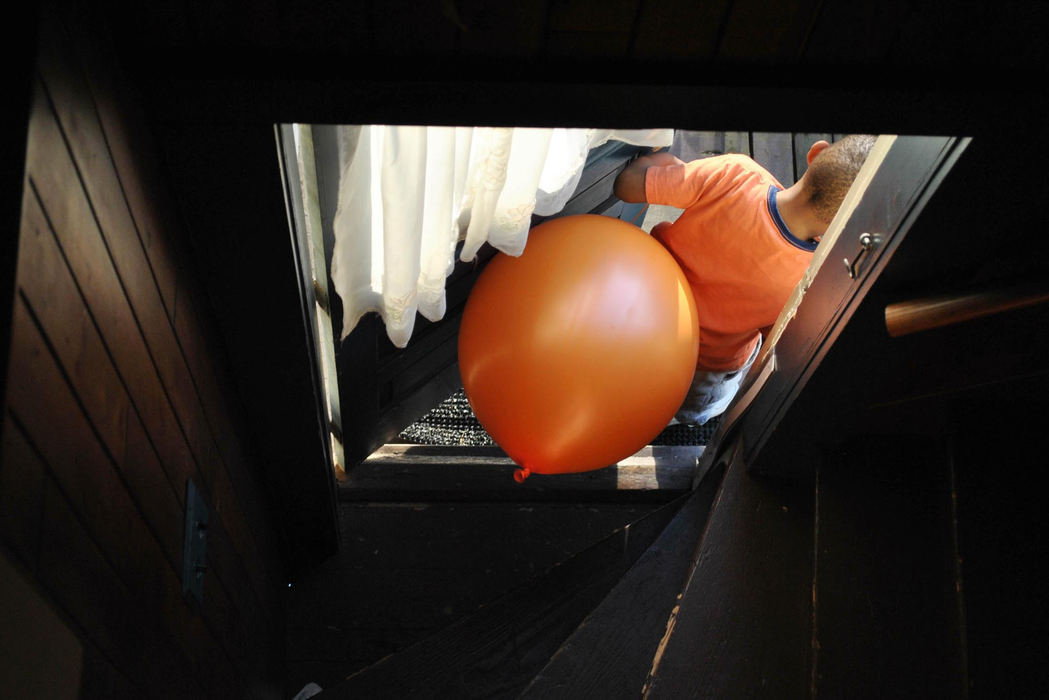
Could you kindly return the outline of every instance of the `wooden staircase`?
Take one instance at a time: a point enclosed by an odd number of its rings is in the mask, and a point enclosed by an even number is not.
[[[809,455],[785,458],[794,474],[789,478],[761,475],[743,464],[741,443],[732,442],[714,459],[702,459],[696,488],[663,504],[428,635],[335,682],[328,680],[318,698],[601,698],[758,697],[965,697],[967,671],[954,501],[958,475],[977,473],[983,457],[958,451],[938,437],[888,434],[860,436],[815,460]]]
[[[694,554],[720,486],[721,466],[702,479],[696,491],[688,491],[620,528],[593,545],[542,572],[473,613],[459,619],[434,634],[351,675],[340,684],[327,687],[317,698],[516,697],[638,697],[650,672],[683,587],[692,567]]]

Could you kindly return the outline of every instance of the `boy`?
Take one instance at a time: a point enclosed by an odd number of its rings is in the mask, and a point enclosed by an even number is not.
[[[684,210],[676,221],[659,223],[651,232],[674,256],[690,282],[699,313],[700,343],[695,379],[675,419],[699,426],[725,411],[758,353],[763,334],[768,332],[808,265],[819,240],[827,228],[876,139],[865,135],[852,135],[832,144],[819,140],[807,151],[808,170],[794,185],[785,189],[771,174],[747,156],[733,153],[685,163],[667,152],[651,153],[630,163],[615,180],[614,193],[625,202],[669,205]]]

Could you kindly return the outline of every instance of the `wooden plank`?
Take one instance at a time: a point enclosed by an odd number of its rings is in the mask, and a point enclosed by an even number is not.
[[[422,639],[528,581],[532,577],[605,539],[608,535],[654,511],[660,504],[618,503],[429,503],[412,501],[401,503],[342,503],[339,507],[342,547],[339,554],[297,578],[287,590],[289,630],[287,658],[304,672],[314,660],[330,663],[331,675],[295,678],[303,684],[313,679],[325,688],[344,679],[346,675]]]
[[[629,29],[636,16],[636,3],[631,0],[613,0],[607,3],[600,0],[581,0],[573,3],[559,4],[550,8],[547,24],[548,28],[557,31],[568,31],[591,32],[601,34],[622,32]]]
[[[595,32],[583,30],[579,31],[546,31],[546,49],[555,59],[571,55],[585,61],[614,60],[625,58],[630,50],[631,33],[627,30],[612,32]],[[601,13],[595,13],[592,17],[598,17]]]
[[[266,629],[261,619],[244,616],[226,591],[244,591],[249,585],[246,576],[240,568],[231,564],[231,546],[220,521],[209,527],[208,539],[210,575],[205,577],[203,602],[199,609],[210,631],[240,668],[251,669],[260,679],[271,675],[265,664],[265,640],[271,639],[274,632]],[[183,512],[173,492],[168,487],[158,460],[137,417],[133,413],[128,423],[127,451],[119,467],[131,494],[158,541],[173,572],[180,573],[183,555]],[[185,610],[174,609],[168,615],[186,614]]]
[[[801,56],[812,25],[819,17],[823,3],[816,0],[792,0],[771,5],[754,1],[735,2],[724,20],[718,46],[718,58],[730,60],[741,60],[751,65],[774,65],[778,62],[796,62]]]
[[[652,666],[652,660],[691,567],[692,558],[706,525],[711,507],[718,490],[723,469],[719,469],[704,478],[667,527],[536,676],[520,696],[524,698],[572,697],[637,698]]]
[[[725,153],[725,132],[675,130],[673,143],[670,148],[670,152],[685,162],[689,162],[696,159]]]
[[[27,168],[29,180],[80,290],[147,431],[159,454],[164,456],[163,464],[172,487],[178,495],[187,479],[196,475],[196,468],[159,379],[113,267],[68,153],[41,86],[37,84],[33,119],[30,124]]]
[[[172,223],[177,220],[172,203],[158,176],[156,165],[159,157],[155,144],[145,128],[145,116],[133,98],[127,93],[117,75],[118,62],[107,32],[95,14],[83,7],[71,7],[60,17],[49,17],[47,21],[52,31],[61,32],[61,44],[68,47],[64,55],[72,58],[83,71],[83,78],[90,93],[107,147],[135,228],[139,235],[164,306],[170,318],[174,321],[177,292],[177,271],[180,259],[184,259],[185,252],[178,250],[169,234]]]
[[[819,470],[816,580],[814,589],[815,607],[813,698],[833,698],[851,694],[859,687],[872,697],[902,694],[909,697],[965,697],[964,658],[961,619],[961,581],[956,579],[951,474],[948,452],[933,439],[901,435],[864,436],[848,442]]]
[[[534,474],[520,484],[514,481],[513,473],[518,468],[500,448],[478,447],[448,447],[387,444],[350,471],[347,480],[338,487],[341,501],[464,500],[486,500],[627,501],[631,500],[668,501],[690,490],[697,462],[704,446],[650,446],[610,467],[586,472],[555,475]]]
[[[794,169],[793,140],[791,134],[785,133],[754,132],[753,137],[754,150],[753,155],[754,160],[771,172],[784,187],[789,187],[795,182]]]
[[[391,466],[401,464],[472,464],[480,466],[505,466],[513,463],[502,448],[495,446],[451,446],[397,443],[390,443],[371,454],[366,462],[379,466]],[[670,467],[692,468],[704,450],[704,445],[649,445],[616,463],[621,466],[653,467],[663,465]]]
[[[252,473],[248,445],[249,430],[238,399],[239,395],[228,375],[220,371],[215,358],[226,357],[226,350],[218,343],[219,335],[212,318],[201,311],[207,304],[197,286],[183,281],[176,302],[174,323],[178,340],[201,397],[201,403],[208,423],[211,427],[220,456],[229,473],[231,486],[237,492],[237,502],[241,507],[252,536],[241,538],[257,551],[247,561],[261,561],[271,586],[263,590],[264,602],[267,607],[275,604],[282,565],[280,558],[280,547],[273,524],[274,515],[268,508],[262,485]]]
[[[276,583],[255,547],[250,529],[246,526],[241,502],[248,494],[230,493],[228,466],[219,457],[213,426],[209,425],[195,378],[190,372],[159,290],[108,148],[86,80],[76,67],[76,59],[71,55],[58,18],[44,14],[44,43],[50,48],[42,53],[41,69],[59,121],[111,257],[168,396],[207,485],[224,504],[221,516],[237,541],[239,554],[247,559],[256,596],[273,598]]]
[[[184,512],[179,500],[167,481],[158,457],[137,415],[133,413],[129,416],[124,452],[119,461],[119,469],[125,483],[156,537],[167,560],[174,571],[181,571],[183,556]],[[221,563],[216,570],[221,574]]]
[[[44,484],[46,469],[33,447],[29,444],[21,427],[12,415],[5,412],[0,450],[0,536],[10,549],[30,571],[35,568],[39,550],[39,534]]]
[[[999,385],[983,392],[971,392],[947,404],[951,417],[956,500],[958,569],[962,578],[969,696],[1021,697],[1046,683],[1049,673],[1044,654],[1049,640],[1049,611],[1043,601],[1048,567],[1045,552],[1046,530],[1044,489],[1022,481],[1025,475],[1041,472],[1049,446],[1049,437],[1044,418],[1049,410],[1049,376],[1035,379],[1024,377],[1012,385]],[[1002,336],[1003,341],[1012,344],[1012,337]],[[1038,329],[1044,333],[1045,321]],[[985,410],[991,404],[996,410]]]
[[[184,496],[185,480],[195,473],[193,462],[179,432],[174,415],[161,409],[168,406],[151,365],[146,362],[140,336],[134,333],[135,325],[125,300],[100,238],[80,234],[76,221],[91,221],[87,203],[77,196],[79,185],[67,162],[62,161],[61,138],[48,130],[55,125],[40,115],[32,124],[40,129],[31,135],[30,177],[41,184],[32,191],[49,200],[54,232],[63,249],[59,253],[50,242],[50,231],[41,232],[42,217],[34,202],[27,204],[26,274],[27,298],[35,302],[49,333],[56,338],[56,346],[93,419],[98,419],[112,459],[124,457],[123,436],[115,437],[124,427],[107,419],[126,403],[125,387],[139,396],[133,405],[153,432],[150,436],[159,452],[169,458],[164,461],[171,491],[180,504]],[[181,566],[181,516],[177,520],[153,525],[162,541],[179,542],[174,561],[178,572]],[[235,598],[246,619],[273,614],[274,607],[248,606],[250,598],[240,594]],[[214,569],[222,579],[235,579],[232,569],[241,566],[238,556],[216,561]],[[90,308],[90,321],[64,263],[70,264]],[[121,379],[108,365],[107,353],[111,354],[125,372]],[[70,324],[63,309],[73,303],[71,317],[81,317],[80,324]],[[93,324],[97,323],[106,335],[104,349]],[[70,329],[78,331],[66,341],[59,342]],[[42,140],[50,136],[57,140],[44,147]],[[162,497],[159,493],[146,495],[138,494],[143,499]],[[221,478],[216,481],[220,487],[229,482]],[[228,498],[229,489],[217,494]],[[114,424],[112,430],[106,430],[107,421]],[[55,196],[57,191],[65,191],[65,196]],[[46,280],[50,285],[37,290]],[[110,299],[115,289],[118,298]]]
[[[614,167],[583,188],[584,183],[580,183],[580,187],[557,215],[562,216],[590,213],[599,213],[618,200],[614,197],[613,188],[615,180],[621,170],[626,167],[630,156],[623,151],[619,151],[609,157],[615,163]]]
[[[810,683],[814,508],[814,482],[775,482],[747,475],[746,465],[737,459],[729,463],[724,480],[678,609],[668,622],[667,631],[655,658],[645,697],[752,697],[768,693],[771,687],[779,697],[803,697],[809,694]]]
[[[83,660],[80,697],[85,698],[93,697],[100,698],[129,698],[141,697],[143,691],[136,688],[126,675],[122,673],[113,664],[98,648],[91,644],[85,644],[83,650]]]
[[[646,147],[634,145],[615,140],[611,140],[589,152],[575,189],[571,195],[573,199],[610,175],[617,174],[636,154],[650,150]]]
[[[439,633],[348,678],[343,684],[327,689],[316,697],[374,696],[378,694],[405,697],[422,692],[436,696],[510,695],[523,688],[542,664],[592,608],[657,537],[682,504],[678,501],[667,505],[532,580],[475,613],[452,624]]]
[[[751,155],[750,133],[745,131],[701,131],[675,130],[674,141],[670,148],[670,152],[686,162],[702,158],[730,153]]]
[[[111,459],[116,462],[134,500],[164,552],[172,571],[179,572],[182,562],[182,510],[136,414],[128,414],[128,397],[87,311],[43,217],[36,198],[32,197],[24,209],[19,281],[24,299],[36,312],[36,319],[46,333],[94,428],[104,440]],[[236,552],[229,548],[214,547],[211,559],[215,574],[208,581],[224,580],[231,591],[243,591],[251,584],[237,565]],[[206,618],[221,613],[223,604],[229,603],[224,591],[213,591],[205,606]],[[226,645],[236,655],[254,645],[233,642]],[[213,524],[212,533],[222,533],[222,524]],[[246,617],[253,628],[255,617]],[[251,635],[252,640],[262,639],[257,635]]]
[[[712,57],[716,50],[718,35],[726,10],[730,3],[726,0],[716,0],[712,2],[697,3],[686,0],[670,0],[656,6],[643,3],[639,5],[639,14],[634,27],[633,55],[639,58],[658,59],[704,59]]]
[[[725,143],[725,153],[735,153],[749,155],[751,154],[750,136],[749,132],[743,131],[732,131],[724,133]]]
[[[805,44],[805,57],[818,63],[837,62],[843,54],[850,56],[855,65],[873,65],[885,59],[885,46],[899,45],[902,28],[900,18],[915,12],[915,8],[907,4],[905,0],[888,0],[874,4],[856,3],[824,4]],[[935,31],[958,37],[944,26],[941,20],[936,23]],[[928,12],[938,14],[934,6],[928,6]],[[918,11],[919,16],[925,13]]]
[[[811,146],[816,142],[820,140],[826,140],[829,142],[833,140],[833,134],[829,133],[793,133],[794,153],[794,181],[799,180],[808,168],[807,158],[807,154]]]
[[[106,349],[97,332],[92,315],[85,305],[52,234],[37,198],[30,191],[24,204],[17,281],[20,293],[46,336],[72,384],[77,387],[77,395],[109,454],[118,459],[124,452],[130,403]]]
[[[459,15],[467,29],[459,34],[460,50],[469,55],[490,55],[494,52],[500,55],[534,56],[542,47],[545,18],[542,12],[548,7],[542,0],[528,0],[511,4],[496,4],[475,0],[467,0],[457,4]],[[342,46],[343,40],[339,39],[337,44]],[[347,21],[349,25],[357,24],[353,21]]]
[[[83,635],[100,649],[140,689],[157,688],[171,697],[199,695],[205,690],[192,670],[184,653],[156,632],[141,609],[138,598],[125,586],[71,509],[53,480],[49,480],[46,491],[43,536],[39,573],[41,582],[65,612],[83,631]]]
[[[175,414],[170,394],[159,380],[152,347],[144,344],[139,325],[122,287],[125,282],[114,269],[104,237],[94,225],[94,210],[85,198],[81,182],[65,148],[63,136],[49,109],[47,99],[41,88],[38,92],[31,124],[28,162],[29,176],[53,232],[95,322],[132,398],[133,403],[164,461],[171,487],[181,500],[186,479],[197,475],[197,461],[187,445],[181,422]],[[228,481],[221,469],[212,468],[215,484],[221,489]],[[183,376],[179,385],[183,392],[192,391],[192,382]],[[226,498],[226,509],[237,515],[236,501]],[[269,615],[272,609],[260,605],[251,614]],[[179,349],[173,335],[167,339],[168,349]],[[214,443],[209,440],[202,445],[214,454]],[[157,321],[170,331],[166,315]],[[255,595],[262,585],[257,582],[251,588]],[[236,522],[238,518],[225,515],[227,521]],[[200,418],[199,408],[193,415]]]
[[[5,696],[15,698],[78,698],[81,689],[82,643],[40,593],[29,577],[9,561],[0,549],[0,678]]]
[[[232,669],[224,666],[229,663],[199,619],[189,615],[174,568],[165,559],[159,543],[137,511],[118,476],[111,456],[105,453],[32,321],[27,307],[21,302],[15,312],[16,351],[12,353],[12,381],[8,404],[31,440],[39,446],[52,474],[60,481],[64,499],[68,498],[72,510],[86,523],[95,546],[105,553],[120,580],[122,593],[143,617],[136,623],[155,630],[159,624],[183,644],[181,649],[193,659],[199,671],[222,680],[224,685]],[[44,556],[56,557],[54,542],[46,542],[50,516],[44,512],[45,539],[41,544],[41,578],[46,582],[64,575],[60,558],[44,560]],[[60,425],[64,439],[60,441],[46,439]],[[88,604],[82,598],[75,604]]]

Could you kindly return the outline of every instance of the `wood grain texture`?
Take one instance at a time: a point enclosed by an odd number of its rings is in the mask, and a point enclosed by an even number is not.
[[[45,465],[27,439],[22,428],[13,416],[7,413],[4,417],[0,458],[0,535],[7,546],[30,572],[35,569],[39,551],[40,525],[42,514],[44,485],[47,477]]]
[[[255,578],[256,595],[273,598],[274,581],[245,522],[241,500],[255,497],[256,488],[247,478],[240,463],[228,464],[223,460],[216,435],[233,442],[238,436],[231,430],[220,433],[210,424],[199,383],[212,377],[201,372],[194,376],[173,323],[175,299],[168,300],[168,310],[154,271],[168,246],[155,242],[154,261],[147,254],[122,182],[111,155],[109,142],[120,140],[118,134],[104,134],[89,84],[81,69],[60,17],[45,13],[43,29],[50,50],[42,52],[41,69],[58,121],[110,257],[161,380],[198,467],[217,505],[230,512],[224,523],[237,538],[239,555],[246,558]],[[231,472],[241,476],[242,487],[249,492],[238,495],[232,487]],[[217,416],[229,409],[220,403],[209,412]],[[169,253],[162,262],[171,268],[176,262]],[[151,239],[170,234],[167,230],[154,230]],[[265,531],[269,524],[258,520],[254,529]],[[193,361],[198,367],[206,363],[206,353]],[[129,181],[133,171],[123,178]]]
[[[82,668],[84,655],[81,643],[49,603],[33,585],[30,578],[8,560],[4,552],[0,550],[0,676],[3,680],[4,693],[10,697],[41,697],[72,700],[80,697]]]
[[[817,558],[814,594],[816,609],[815,630],[814,698],[833,698],[857,694],[860,687],[864,696],[965,697],[960,581],[955,565],[954,521],[951,466],[948,449],[934,438],[904,435],[863,436],[848,442],[822,465],[819,477]]]
[[[679,606],[668,623],[666,636],[655,658],[644,697],[736,697],[759,696],[770,688],[780,696],[807,696],[810,684],[813,551],[815,494],[812,482],[777,482],[748,475],[742,461],[730,462]]]
[[[752,134],[753,148],[752,157],[760,164],[770,171],[784,187],[790,187],[795,181],[793,158],[793,142],[791,134],[783,133],[756,132]]]
[[[676,501],[653,512],[593,546],[523,583],[520,587],[400,653],[384,659],[347,679],[342,685],[327,689],[319,697],[348,697],[385,695],[440,697],[465,696],[512,697],[526,685],[536,671],[659,534],[681,505]]]
[[[110,93],[115,77],[99,62],[85,69],[78,52],[98,39],[50,4],[43,14],[40,56],[28,132],[10,359],[4,408],[3,459],[0,474],[5,503],[0,536],[73,627],[87,652],[85,688],[107,689],[126,697],[134,687],[159,696],[241,695],[272,698],[278,685],[281,610],[276,581],[279,569],[267,514],[256,504],[259,492],[233,427],[238,421],[228,387],[216,375],[209,327],[188,285],[177,294],[179,256],[161,237],[172,234],[163,219],[171,214],[152,208],[151,189],[158,186],[150,165],[118,131],[135,131],[135,116]],[[205,603],[191,606],[181,594],[183,499],[189,477],[206,487],[214,514]]]
[[[829,142],[833,142],[833,134],[829,133],[793,133],[794,149],[794,181],[799,180],[808,168],[807,155],[809,150],[814,143],[821,140],[825,140]]]
[[[311,679],[326,688],[365,666],[420,641],[485,605],[659,507],[656,503],[447,502],[437,503],[409,501],[401,503],[339,503],[343,546],[339,554],[294,580],[289,590],[289,688],[296,691]]]
[[[112,576],[113,599],[104,612],[94,608],[97,615],[112,619],[98,624],[134,624],[136,637],[117,642],[121,654],[156,654],[174,659],[189,659],[201,665],[196,670],[229,687],[235,687],[231,666],[213,638],[203,628],[203,621],[188,614],[181,596],[181,586],[172,564],[165,560],[159,544],[119,478],[113,459],[99,439],[24,304],[16,308],[14,332],[17,352],[12,355],[10,407],[47,464],[55,486],[53,494],[45,496],[38,577],[45,586],[65,586],[81,574],[74,571],[81,563],[98,573],[94,552],[105,561],[105,576]],[[74,617],[95,605],[92,596],[99,587],[85,584],[65,604],[66,613]],[[63,440],[49,439],[56,426],[61,426]],[[162,650],[172,635],[182,644]],[[141,659],[135,662],[147,668],[159,660]],[[126,612],[120,615],[118,599],[126,601]],[[73,521],[86,523],[70,535]],[[72,553],[77,547],[87,550],[82,554]],[[136,646],[135,650],[123,648],[126,643]]]
[[[134,405],[159,451],[164,455],[170,490],[182,502],[185,480],[199,473],[183,436],[175,409],[167,400],[170,395],[158,379],[148,346],[136,331],[140,328],[122,290],[122,280],[112,265],[104,237],[89,224],[93,221],[91,202],[84,197],[75,168],[61,148],[63,141],[55,123],[48,118],[45,105],[39,101],[40,110],[31,127],[29,172],[34,192],[46,208],[53,239],[45,229],[44,216],[28,201],[24,270],[18,272],[27,300],[42,310],[39,319],[63,358],[73,381],[99,428],[114,459],[123,454],[123,433],[130,390]],[[214,470],[213,498],[229,497],[228,479],[221,470]],[[231,549],[231,558],[216,561],[215,570],[221,578],[224,569],[241,569],[240,554]],[[246,607],[250,599],[239,594],[236,599],[249,617],[267,615],[265,606]],[[178,522],[166,524],[180,532],[181,516]],[[70,329],[79,329],[74,336],[63,342]],[[46,281],[57,288],[39,288]],[[226,517],[225,522],[238,522],[235,517]],[[217,532],[224,523],[215,523]],[[165,316],[158,321],[167,325]],[[193,388],[182,383],[183,390]],[[69,321],[80,318],[78,325]]]
[[[673,520],[602,601],[571,635],[521,694],[521,698],[637,698],[650,670],[654,656],[690,569],[693,556],[705,529],[710,509],[719,487],[722,469],[717,469],[705,477],[696,491],[689,496]]]

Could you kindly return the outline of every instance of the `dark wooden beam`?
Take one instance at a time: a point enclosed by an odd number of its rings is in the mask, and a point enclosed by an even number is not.
[[[394,444],[385,446],[348,472],[347,480],[339,485],[339,501],[604,501],[619,502],[634,501],[667,502],[689,491],[703,446],[647,446],[634,455],[603,469],[577,473],[552,475],[534,474],[519,485],[512,476],[519,467],[498,447],[450,447]]]
[[[429,79],[416,72],[347,77],[315,71],[316,63],[306,63],[296,73],[294,60],[265,73],[259,67],[247,73],[219,69],[221,59],[195,71],[179,64],[175,69],[147,55],[140,66],[142,88],[159,120],[201,125],[212,123],[359,123],[647,128],[662,126],[696,130],[784,132],[990,135],[995,129],[1033,127],[1047,99],[1035,75],[1016,79],[1017,89],[971,85],[934,73],[923,83],[920,70],[904,73],[861,69],[841,83],[821,75],[819,82],[799,79],[770,82],[768,73],[728,67],[718,73],[718,82],[697,82],[697,71],[684,72],[679,65],[651,64],[558,66],[557,77],[539,73],[534,64],[509,64],[502,76],[481,77],[463,65],[452,63]],[[455,76],[475,75],[469,82]]]

